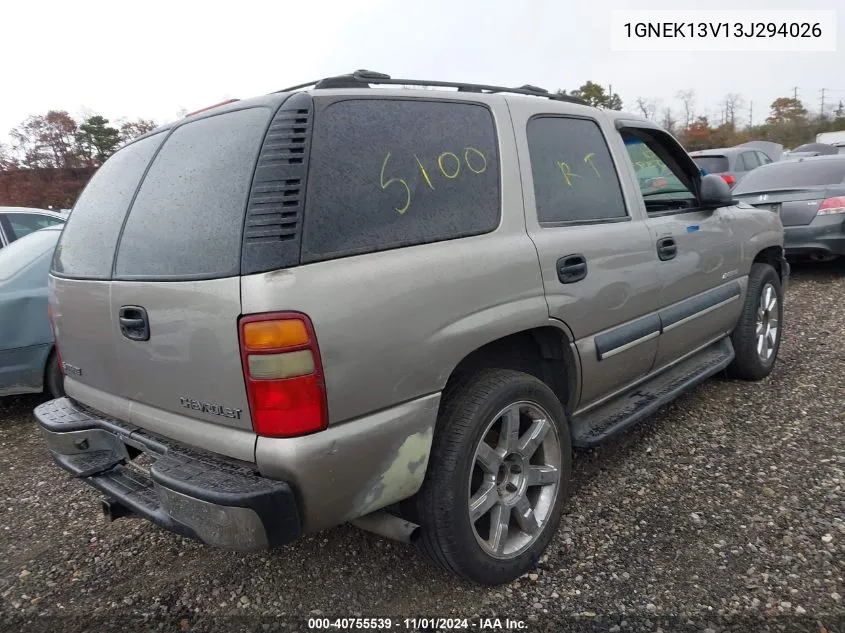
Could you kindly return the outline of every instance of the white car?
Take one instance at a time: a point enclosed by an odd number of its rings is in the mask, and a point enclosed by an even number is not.
[[[64,223],[68,217],[55,212],[43,209],[23,207],[0,207],[0,248],[9,244],[29,233],[46,227]]]

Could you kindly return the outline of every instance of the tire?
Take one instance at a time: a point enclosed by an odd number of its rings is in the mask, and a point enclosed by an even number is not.
[[[546,384],[526,373],[496,369],[484,370],[459,380],[444,393],[424,483],[416,499],[416,512],[420,528],[416,542],[427,559],[447,571],[479,584],[496,585],[511,581],[534,567],[557,529],[569,487],[572,461],[571,440],[564,410],[555,394]],[[500,440],[506,428],[518,428],[518,435]],[[470,519],[470,500],[476,501],[476,521]],[[494,526],[506,526],[508,530],[490,529]]]
[[[45,370],[44,389],[52,398],[58,398],[66,396],[63,385],[64,377],[58,365],[58,358],[54,349],[50,354],[48,358]]]
[[[747,295],[740,318],[731,336],[735,352],[735,358],[728,368],[728,374],[732,377],[752,381],[761,380],[770,374],[775,364],[782,336],[783,314],[783,298],[780,280],[774,268],[767,264],[754,263],[749,276]],[[772,305],[772,297],[776,303]]]

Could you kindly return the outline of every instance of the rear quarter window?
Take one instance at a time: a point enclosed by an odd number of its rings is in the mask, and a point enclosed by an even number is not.
[[[476,235],[495,230],[500,218],[499,157],[492,113],[482,105],[453,102],[383,98],[342,100],[318,106],[316,114],[308,177],[302,251],[302,263],[344,256]]]

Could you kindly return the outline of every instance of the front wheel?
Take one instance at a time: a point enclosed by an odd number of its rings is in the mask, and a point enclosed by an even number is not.
[[[745,302],[740,318],[731,336],[736,356],[727,371],[734,377],[746,380],[760,380],[771,373],[778,353],[782,334],[783,308],[782,291],[780,279],[774,268],[767,264],[758,263],[752,265]]]
[[[569,484],[571,467],[571,444],[565,414],[558,398],[546,384],[527,374],[509,370],[485,370],[459,382],[444,395],[424,484],[417,498],[417,511],[421,528],[418,543],[426,557],[442,568],[477,583],[495,585],[510,581],[534,567],[554,534],[559,523]]]

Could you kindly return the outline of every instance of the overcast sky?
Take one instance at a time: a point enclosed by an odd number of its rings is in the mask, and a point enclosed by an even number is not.
[[[180,109],[194,110],[230,97],[250,97],[316,78],[367,68],[399,77],[437,78],[506,85],[535,84],[552,90],[576,88],[588,79],[614,88],[631,111],[638,96],[662,99],[663,105],[681,110],[674,93],[683,88],[696,89],[698,112],[715,114],[726,92],[741,93],[746,102],[754,101],[754,121],[761,121],[775,97],[791,94],[795,85],[808,108],[818,110],[821,89],[826,87],[828,104],[845,98],[845,4],[839,10],[837,53],[611,53],[608,17],[612,9],[775,9],[836,9],[839,0],[709,0],[704,4],[681,0],[508,0],[349,0],[194,2],[148,0],[138,3],[75,1],[4,0],[0,9],[0,38],[4,55],[0,109],[0,138],[30,114],[63,108],[75,116],[93,110],[111,119],[149,117],[160,123],[176,118]]]

